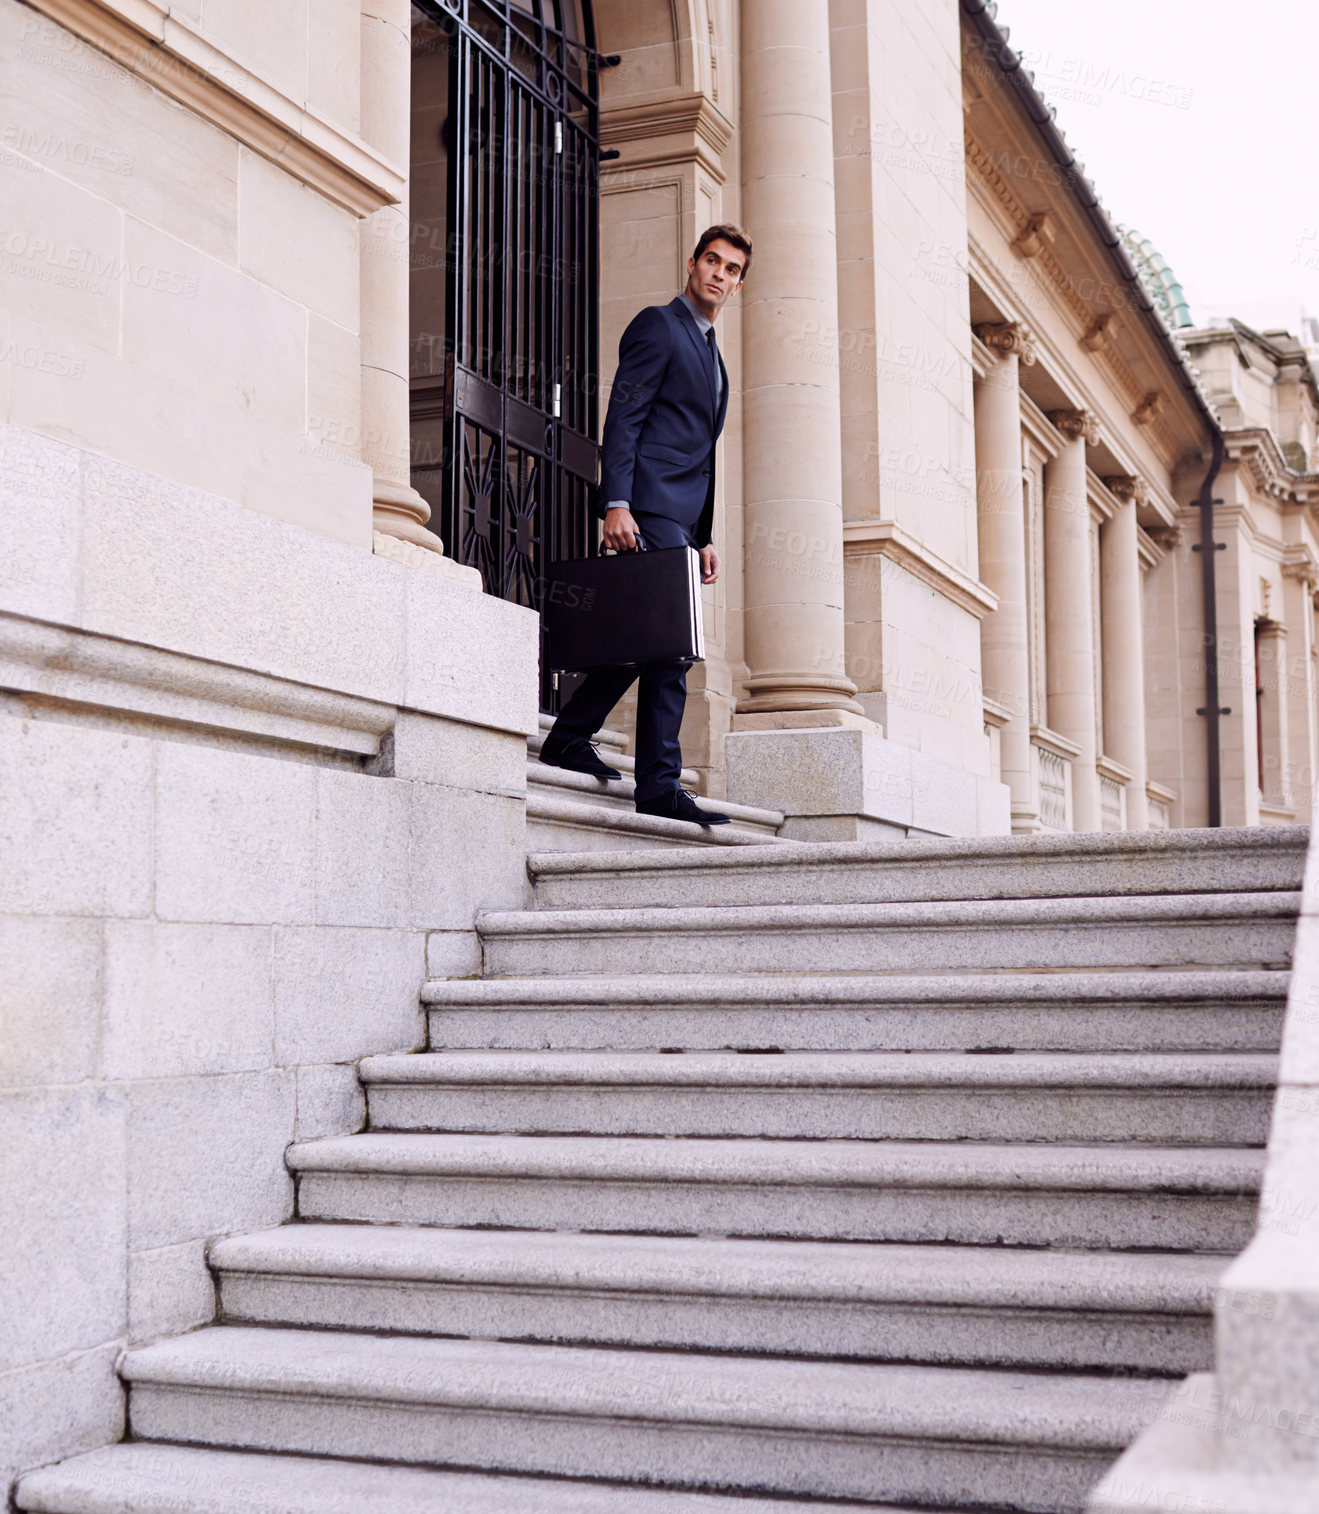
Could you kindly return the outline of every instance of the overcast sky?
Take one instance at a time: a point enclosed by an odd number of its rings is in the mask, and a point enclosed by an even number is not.
[[[1315,141],[1319,118],[1319,6],[1312,0],[1107,0],[1087,5],[1071,0],[1000,0],[997,21],[1011,30],[1011,46],[1024,54],[1074,153],[1082,162],[1111,218],[1150,237],[1184,287],[1197,324],[1232,314],[1258,328],[1283,326],[1296,332],[1301,311],[1319,317],[1319,175],[1315,168]]]

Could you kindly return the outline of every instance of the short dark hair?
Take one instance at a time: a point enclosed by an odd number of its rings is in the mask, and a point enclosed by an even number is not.
[[[747,233],[740,227],[734,224],[727,223],[710,226],[701,236],[696,246],[693,256],[695,261],[699,261],[704,252],[714,240],[724,240],[740,250],[744,255],[742,278],[744,278],[750,267],[752,256],[752,242]]]

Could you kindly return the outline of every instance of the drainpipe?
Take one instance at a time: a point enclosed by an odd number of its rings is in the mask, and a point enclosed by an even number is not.
[[[1222,432],[1215,427],[1211,462],[1196,500],[1200,518],[1200,540],[1191,549],[1200,553],[1203,600],[1205,684],[1205,705],[1195,712],[1206,719],[1208,827],[1221,827],[1220,737],[1219,726],[1220,716],[1231,715],[1231,709],[1220,707],[1216,599],[1216,553],[1227,545],[1214,540],[1213,506],[1222,502],[1213,497],[1214,484],[1224,459],[1225,446]]]

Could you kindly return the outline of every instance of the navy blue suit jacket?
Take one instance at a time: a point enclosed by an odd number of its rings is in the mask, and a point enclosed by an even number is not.
[[[715,477],[715,444],[725,422],[729,384],[721,355],[718,359],[723,383],[718,405],[709,349],[685,300],[679,295],[666,306],[646,307],[631,321],[620,340],[619,357],[602,438],[602,466],[597,508],[603,516],[610,501],[627,501],[633,512],[671,518],[690,532],[698,548],[711,542]]]

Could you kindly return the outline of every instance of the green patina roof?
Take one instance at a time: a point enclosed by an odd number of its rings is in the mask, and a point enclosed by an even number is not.
[[[1131,228],[1118,226],[1124,247],[1153,300],[1169,326],[1175,329],[1194,325],[1183,289],[1165,260],[1148,238],[1142,236]]]

